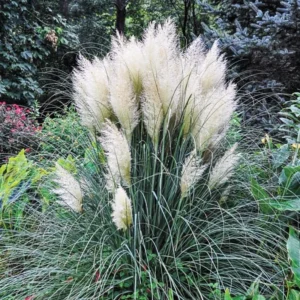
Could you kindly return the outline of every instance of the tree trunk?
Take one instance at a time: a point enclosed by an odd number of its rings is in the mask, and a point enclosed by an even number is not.
[[[189,15],[189,11],[191,6],[191,0],[184,0],[184,17],[182,29],[184,38],[185,37],[188,37],[186,36],[187,24]]]
[[[193,1],[192,3],[192,7],[193,21],[194,33],[197,37],[199,34],[198,26],[197,19],[197,18],[195,10],[195,1]]]
[[[116,0],[115,3],[117,11],[116,24],[116,30],[117,30],[119,34],[124,35],[125,29],[126,10],[126,0]]]
[[[65,18],[67,18],[69,13],[69,5],[68,0],[60,0],[59,3],[60,7],[60,11]]]

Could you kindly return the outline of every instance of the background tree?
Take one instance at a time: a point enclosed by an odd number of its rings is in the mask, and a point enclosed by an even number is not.
[[[77,43],[76,35],[72,32],[72,27],[67,25],[66,20],[58,13],[58,7],[49,5],[45,5],[45,1],[11,1],[5,0],[1,2],[0,12],[0,96],[2,100],[9,102],[17,102],[23,104],[31,104],[42,96],[43,92],[40,80],[41,70],[48,67],[52,69],[57,68],[70,71],[68,64],[64,64],[62,59],[67,52],[76,47]]]
[[[116,29],[120,34],[124,34],[125,30],[126,9],[126,6],[128,2],[128,0],[115,0],[114,3],[116,7]]]

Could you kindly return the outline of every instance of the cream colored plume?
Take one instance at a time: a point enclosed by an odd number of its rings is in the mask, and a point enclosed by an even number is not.
[[[181,104],[180,109],[178,113],[182,113],[184,106],[190,104],[189,98],[194,98],[197,89],[199,89],[199,83],[198,85],[199,79],[200,67],[205,57],[204,50],[204,46],[200,38],[196,38],[181,56],[182,72],[182,78],[180,87],[181,89]]]
[[[107,174],[106,178],[107,182],[106,186],[109,191],[114,191],[115,189],[121,182],[126,185],[129,186],[131,182],[131,178],[130,174],[131,168],[131,155],[129,146],[126,138],[123,132],[118,130],[117,126],[110,121],[108,119],[101,133],[100,142],[105,152],[107,160]]]
[[[190,189],[198,182],[201,177],[202,177],[203,173],[207,167],[206,165],[201,166],[201,159],[197,156],[196,149],[194,149],[186,159],[183,166],[181,176],[181,182],[180,184],[182,197],[185,197]]]
[[[192,134],[196,141],[196,146],[198,150],[202,150],[208,146],[224,137],[228,128],[228,124],[230,120],[232,115],[236,108],[235,95],[236,97],[236,88],[235,84],[229,83],[227,88],[221,86],[217,89],[213,89],[205,95],[202,95],[202,103],[195,108],[195,111],[198,115],[198,120],[195,116],[195,123],[192,129]]]
[[[143,60],[144,60],[142,52],[142,43],[136,40],[135,37],[132,37],[127,41],[124,36],[118,35],[112,39],[112,49],[110,54],[113,59],[117,64],[124,65],[127,69],[128,74],[131,79],[133,86],[135,95],[140,95],[142,90],[142,85],[141,70],[143,66]]]
[[[131,135],[139,120],[139,97],[142,90],[141,73],[140,69],[143,61],[140,44],[133,38],[127,42],[123,36],[118,36],[113,41],[113,45],[111,55],[113,62],[113,68],[112,81],[110,87],[110,98],[109,100],[112,108],[121,125],[125,132],[128,141],[130,143]]]
[[[112,211],[113,209],[112,216],[113,222],[114,222],[118,230],[124,230],[124,231],[128,229],[132,223],[132,212],[131,201],[129,197],[127,196],[126,192],[122,187],[118,187],[115,193],[114,198],[112,205]]]
[[[61,200],[57,201],[57,203],[68,208],[73,210],[77,212],[82,212],[82,202],[83,194],[81,190],[79,182],[75,179],[73,175],[71,174],[57,163],[56,164],[56,171],[55,173],[56,177],[54,181],[59,185],[59,188],[53,191],[60,197]]]
[[[225,152],[225,153],[219,160],[215,165],[210,174],[210,177],[208,185],[211,188],[213,188],[223,184],[232,176],[233,172],[233,170],[239,159],[239,154],[235,153],[237,146],[237,142],[235,145]]]
[[[143,53],[144,59],[142,71],[143,93],[142,99],[143,103],[142,108],[145,125],[148,132],[154,141],[158,141],[158,134],[163,122],[166,117],[167,119],[165,123],[168,124],[168,120],[176,113],[180,98],[180,91],[181,71],[180,54],[177,35],[174,23],[169,20],[162,25],[156,26],[153,22],[148,28],[145,33],[143,41]]]
[[[184,117],[183,120],[183,132],[185,136],[191,133],[196,143],[197,150],[202,150],[209,145],[218,141],[226,134],[227,125],[236,107],[235,97],[236,95],[235,84],[229,83],[227,87],[225,83],[226,67],[226,63],[222,55],[220,55],[217,43],[215,43],[210,51],[204,56],[203,46],[200,40],[196,40],[187,50],[182,56],[183,76],[181,91],[182,91],[182,103]]]
[[[164,116],[162,107],[161,103],[153,103],[150,101],[144,101],[142,105],[142,106],[144,121],[147,131],[153,142],[153,143],[157,149],[159,142],[160,131],[164,120]]]
[[[223,55],[220,55],[220,51],[218,47],[218,41],[215,41],[212,47],[207,54],[201,66],[200,77],[201,75],[201,90],[204,94],[216,88],[224,86],[225,81],[226,69],[226,62]]]
[[[109,117],[111,113],[108,100],[109,88],[108,73],[110,69],[110,63],[108,59],[100,60],[96,58],[91,62],[83,57],[81,57],[79,61],[79,67],[75,71],[73,75],[73,86],[74,92],[73,97],[77,108],[81,117],[82,124],[92,130],[96,128],[98,131],[101,130],[104,120]]]
[[[170,125],[176,126],[179,120],[183,120],[183,131],[184,137],[191,135],[195,142],[197,151],[203,151],[206,147],[214,145],[222,139],[226,133],[228,123],[236,106],[235,98],[236,89],[234,84],[225,82],[226,68],[226,61],[221,54],[216,41],[210,51],[205,53],[203,44],[200,39],[196,39],[184,52],[180,51],[179,41],[175,26],[171,20],[167,20],[163,25],[150,24],[144,35],[143,40],[139,42],[133,38],[127,40],[120,35],[113,39],[111,51],[107,58],[102,61],[96,59],[91,63],[81,58],[79,69],[75,71],[73,81],[75,101],[83,122],[87,127],[101,129],[105,118],[111,117],[110,113],[114,114],[120,124],[129,144],[134,129],[140,121],[144,122],[146,129],[156,148],[159,143],[161,128],[165,134]]]

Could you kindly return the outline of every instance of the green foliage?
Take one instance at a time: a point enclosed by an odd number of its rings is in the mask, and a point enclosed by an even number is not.
[[[255,152],[253,157],[259,158],[260,164],[256,164],[250,179],[251,183],[252,194],[259,204],[261,209],[268,213],[276,212],[298,212],[300,209],[300,191],[299,186],[300,170],[299,147],[299,132],[298,123],[299,119],[297,107],[299,100],[298,98],[290,102],[287,106],[280,114],[286,118],[281,118],[283,125],[279,128],[286,134],[285,138],[287,142],[284,144],[275,144],[272,139],[267,133],[261,141],[265,146],[261,151]]]
[[[161,22],[170,17],[174,20],[178,27],[178,34],[180,35],[183,47],[187,45],[196,37],[203,33],[203,28],[201,22],[209,22],[210,16],[205,13],[200,1],[194,0],[168,0],[164,1],[154,0],[150,1],[136,0],[130,0],[127,7],[126,30],[127,36],[134,35],[141,38],[142,30],[152,21]]]
[[[266,298],[262,295],[260,294],[259,289],[259,282],[257,281],[253,283],[248,290],[245,295],[231,296],[230,293],[229,289],[226,289],[223,300],[266,300]],[[276,299],[272,297],[271,297],[270,299]]]
[[[258,202],[262,210],[266,213],[282,212],[287,211],[296,212],[300,210],[300,191],[299,187],[300,161],[298,158],[298,151],[294,152],[288,144],[282,145],[274,145],[268,136],[268,145],[260,152],[255,155],[260,156],[266,161],[261,160],[261,165],[256,165],[251,176],[251,190],[254,197]]]
[[[169,0],[165,1],[153,0],[149,1],[139,0],[132,0],[127,1],[125,27],[125,34],[128,38],[133,35],[140,38],[145,27],[152,21],[161,22],[170,17],[178,24],[179,32],[182,41],[182,45],[185,46],[190,43],[193,39],[203,33],[201,22],[209,21],[210,16],[205,14],[202,6],[199,1],[193,0],[186,1],[184,0]],[[82,51],[87,54],[92,54],[105,55],[110,44],[110,40],[109,36],[115,32],[116,11],[112,0],[90,0],[86,1],[80,0],[72,0],[70,4],[70,14],[72,18],[72,23],[76,25],[79,39],[83,47]]]
[[[70,154],[75,157],[84,157],[86,150],[85,145],[88,138],[86,134],[86,129],[80,124],[80,120],[78,115],[73,107],[67,108],[67,106],[62,114],[57,113],[52,117],[49,116],[45,118],[42,129],[39,134],[41,142],[39,151],[42,157],[53,160],[57,157],[66,157]]]
[[[287,243],[288,257],[290,262],[291,270],[291,275],[287,280],[287,288],[288,286],[287,299],[290,300],[296,300],[300,298],[300,247],[299,232],[297,232],[294,228],[290,227],[289,233],[289,237]]]
[[[232,119],[230,121],[230,126],[228,131],[226,137],[227,142],[232,145],[237,142],[240,142],[242,139],[242,130],[241,123],[242,119],[240,115],[239,114],[235,112],[233,115]]]
[[[285,135],[285,139],[287,140],[288,144],[295,144],[295,148],[300,142],[300,136],[299,138],[300,130],[300,93],[295,93],[292,95],[296,96],[296,99],[291,101],[286,104],[284,109],[281,110],[280,115],[284,116],[279,119],[284,123],[280,126],[280,131],[282,131]]]
[[[115,7],[112,0],[90,0],[86,1],[80,0],[71,0],[69,6],[69,14],[70,16],[69,21],[75,28],[81,47],[81,52],[87,55],[105,55],[110,44],[110,35],[115,33]]]
[[[27,160],[24,149],[17,156],[9,158],[8,163],[1,166],[0,169],[0,192],[1,214],[1,226],[6,226],[7,219],[13,223],[19,218],[23,216],[24,210],[26,205],[30,200],[27,193],[30,188],[37,185],[48,173],[46,170],[34,166],[33,162]],[[39,187],[37,191],[41,188]]]
[[[5,0],[1,2],[0,17],[0,34],[2,42],[0,48],[0,96],[2,100],[27,104],[33,104],[34,100],[40,97],[43,93],[39,79],[39,73],[41,69],[49,66],[53,67],[58,65],[56,54],[57,54],[57,46],[60,49],[67,45],[62,54],[60,52],[61,57],[69,50],[67,46],[76,44],[75,36],[70,33],[70,29],[66,24],[64,19],[59,15],[52,15],[51,8],[47,9],[48,5],[37,10],[34,3],[26,0],[18,1],[9,1]],[[50,29],[54,31],[59,41],[55,42],[48,37]]]
[[[77,173],[76,164],[75,160],[73,159],[71,155],[68,155],[68,157],[66,159],[60,158],[56,162],[66,170],[73,174],[75,174]]]

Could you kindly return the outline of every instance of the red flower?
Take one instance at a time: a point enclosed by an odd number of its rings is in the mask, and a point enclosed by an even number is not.
[[[33,300],[34,298],[34,296],[32,294],[31,296],[27,296],[24,300]]]
[[[14,152],[20,149],[24,148],[24,143],[29,148],[25,150],[28,152],[32,150],[32,140],[37,131],[41,130],[41,127],[38,127],[38,122],[29,115],[31,109],[24,108],[16,104],[7,104],[4,102],[0,102],[0,152]],[[5,137],[5,143],[3,143],[3,137]],[[18,136],[17,141],[14,137]]]

